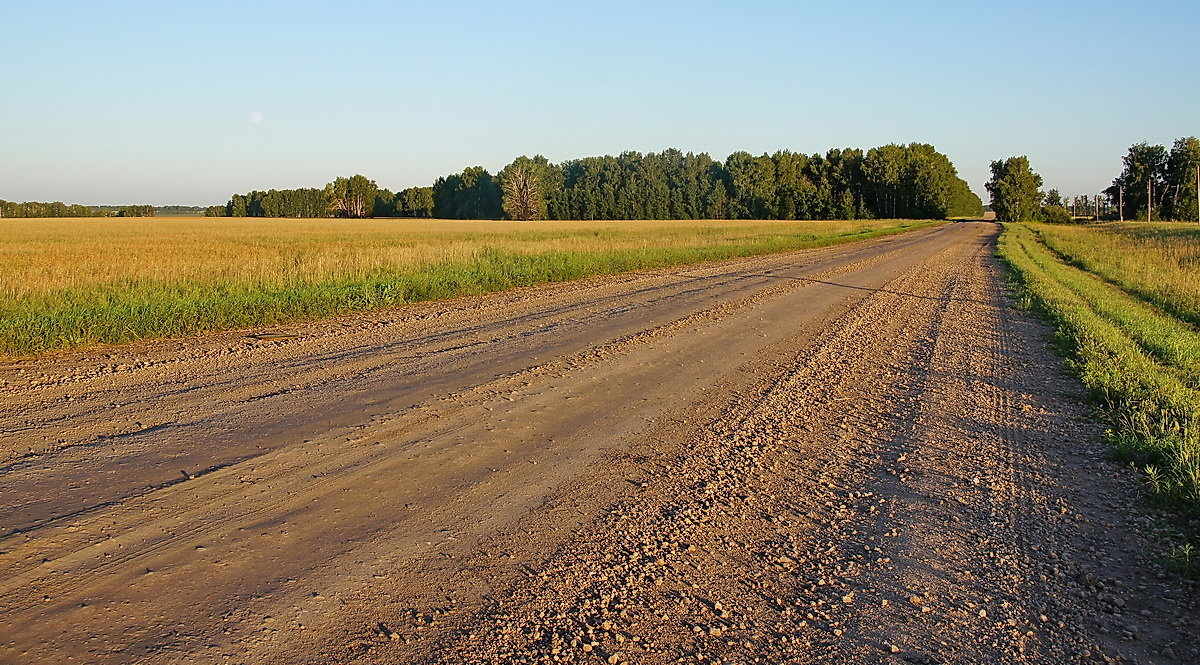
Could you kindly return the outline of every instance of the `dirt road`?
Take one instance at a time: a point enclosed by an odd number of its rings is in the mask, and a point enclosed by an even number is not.
[[[19,362],[0,369],[0,663],[438,663],[633,662],[1027,663],[1196,662],[1200,657],[1200,608],[1195,591],[1152,557],[1154,525],[1139,514],[1134,477],[1107,460],[1075,386],[1046,348],[1043,328],[1007,308],[993,254],[995,225],[965,222],[834,248],[595,279],[297,326],[250,338],[243,332]]]

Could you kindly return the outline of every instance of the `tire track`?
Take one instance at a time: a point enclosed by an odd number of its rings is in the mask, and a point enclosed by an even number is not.
[[[747,335],[746,352],[772,342],[781,334],[769,321],[797,315],[796,304],[825,299],[824,308],[842,301],[841,288],[819,281],[804,281],[764,275],[782,258],[747,262],[744,296],[731,299],[719,292],[715,304],[688,313],[689,300],[675,307],[683,314],[641,322],[638,334],[580,345],[582,350],[531,364],[514,372],[493,372],[480,383],[398,411],[355,415],[356,422],[313,437],[277,442],[273,449],[196,477],[42,524],[0,540],[0,553],[10,572],[1,583],[0,617],[36,616],[37,633],[16,629],[0,652],[29,659],[31,649],[53,659],[56,646],[40,636],[93,626],[86,648],[90,661],[125,661],[169,653],[178,640],[219,630],[221,619],[254,597],[271,606],[291,578],[322,579],[326,587],[357,560],[383,560],[389,550],[419,557],[444,543],[444,524],[462,524],[466,531],[500,527],[538,502],[538,496],[584,466],[609,445],[550,412],[564,398],[560,385],[571,386],[584,403],[611,404],[613,423],[599,413],[586,416],[618,443],[644,419],[688,404],[715,356],[707,350],[727,346],[720,335]],[[839,252],[826,269],[801,268],[798,273],[865,284],[914,260],[891,243],[860,254]],[[500,407],[524,409],[530,423],[567,436],[568,446],[522,441],[529,426],[493,416]],[[465,520],[479,510],[463,498],[506,487],[502,510],[468,527]],[[106,630],[102,626],[120,626],[128,607],[153,607],[169,599],[173,611],[156,610],[147,624]],[[435,486],[396,488],[390,478],[407,476],[410,466],[431,471],[423,479]],[[622,403],[611,387],[621,385],[646,392],[648,403]],[[536,476],[516,472],[517,464],[542,460],[561,465]],[[146,428],[137,444],[151,446],[177,429]],[[745,362],[727,353],[714,370],[725,373]],[[284,564],[286,546],[307,544],[308,550]],[[15,467],[6,469],[4,492],[14,492]],[[523,450],[514,460],[499,446],[515,444]],[[60,459],[41,459],[49,473]],[[89,644],[97,640],[113,644],[110,651]],[[420,503],[420,510],[411,514],[405,506]],[[657,387],[670,383],[676,388],[666,392]]]

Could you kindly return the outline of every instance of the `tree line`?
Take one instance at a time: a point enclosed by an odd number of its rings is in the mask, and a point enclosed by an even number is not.
[[[999,221],[1007,222],[1020,221],[1039,221],[1053,223],[1071,223],[1074,218],[1059,190],[1052,188],[1044,194],[1041,190],[1043,179],[1039,174],[1033,171],[1026,155],[991,162],[991,179],[984,185],[990,195],[991,207]]]
[[[148,205],[116,206],[88,206],[76,204],[65,204],[61,202],[13,202],[0,200],[0,217],[13,218],[61,218],[84,217],[151,217],[156,215],[156,206]]]
[[[1162,145],[1153,145],[1143,142],[1131,146],[1123,159],[1123,170],[1104,192],[1111,204],[1117,208],[1122,219],[1131,220],[1155,220],[1198,221],[1197,200],[1197,169],[1200,165],[1200,140],[1195,137],[1184,137],[1176,140],[1170,149]]]
[[[544,156],[519,157],[494,176],[480,167],[470,167],[461,173],[439,178],[434,185],[434,216],[450,218],[577,219],[804,219],[937,218],[980,215],[983,206],[946,156],[927,144],[891,145],[864,150],[835,148],[820,156],[783,151],[755,156],[741,150],[720,163],[705,153],[685,153],[671,148],[658,154],[631,152],[550,163]]]
[[[555,220],[630,219],[807,219],[940,218],[981,215],[982,202],[959,176],[950,159],[930,145],[913,143],[862,149],[835,149],[812,155],[783,151],[756,156],[740,150],[721,162],[704,153],[685,153],[671,148],[660,153],[627,152],[554,163],[542,156],[521,156],[494,175],[479,165],[437,179],[431,187],[412,187],[395,194],[361,175],[339,178],[320,189],[269,190],[236,195],[224,206],[215,206],[205,211],[209,216],[292,217],[431,217],[457,219],[551,219]]]
[[[1042,177],[1033,171],[1026,155],[991,162],[991,178],[985,186],[991,196],[991,205],[1000,221],[1033,221],[1070,222],[1075,219],[1066,206],[1090,211],[1098,219],[1200,221],[1197,199],[1200,188],[1200,138],[1186,137],[1176,140],[1171,148],[1142,142],[1132,145],[1123,159],[1123,170],[1103,192],[1107,206],[1101,206],[1099,198],[1081,197],[1064,200],[1057,189],[1041,193]]]
[[[377,186],[375,182],[361,175],[355,175],[348,178],[339,177],[322,188],[274,189],[236,194],[223,206],[213,206],[204,210],[205,217],[285,217],[308,218],[331,217],[363,218],[370,217],[429,217],[434,214],[433,187],[411,187],[395,193]]]

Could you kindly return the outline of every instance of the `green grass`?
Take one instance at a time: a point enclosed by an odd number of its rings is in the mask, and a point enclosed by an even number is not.
[[[1191,323],[1200,325],[1200,238],[1200,225],[1179,223],[1125,223],[1094,226],[1046,225],[1039,228],[1039,234],[1048,247],[1077,267],[1096,274]]]
[[[1013,270],[1029,303],[1050,317],[1056,325],[1073,366],[1110,422],[1109,436],[1116,454],[1141,469],[1148,494],[1154,502],[1178,515],[1187,535],[1172,559],[1183,572],[1200,576],[1200,564],[1192,553],[1200,542],[1200,363],[1200,329],[1191,321],[1193,283],[1175,278],[1188,269],[1188,237],[1169,228],[1135,228],[1130,225],[1094,228],[1065,227],[1035,224],[1006,224],[999,246],[1001,256]],[[1183,249],[1167,246],[1182,235]],[[1124,252],[1109,253],[1116,246]],[[1136,251],[1136,262],[1128,259]]]
[[[304,320],[423,301],[441,299],[597,275],[824,246],[902,232],[936,223],[904,221],[804,222],[739,221],[619,222],[546,222],[530,223],[382,220],[150,219],[0,220],[0,355],[15,356]]]

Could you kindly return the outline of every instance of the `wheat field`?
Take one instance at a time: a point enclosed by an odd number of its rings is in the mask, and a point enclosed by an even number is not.
[[[12,356],[284,322],[616,272],[822,246],[901,231],[933,223],[905,221],[668,221],[502,222],[498,221],[172,218],[0,219],[0,354]]]

